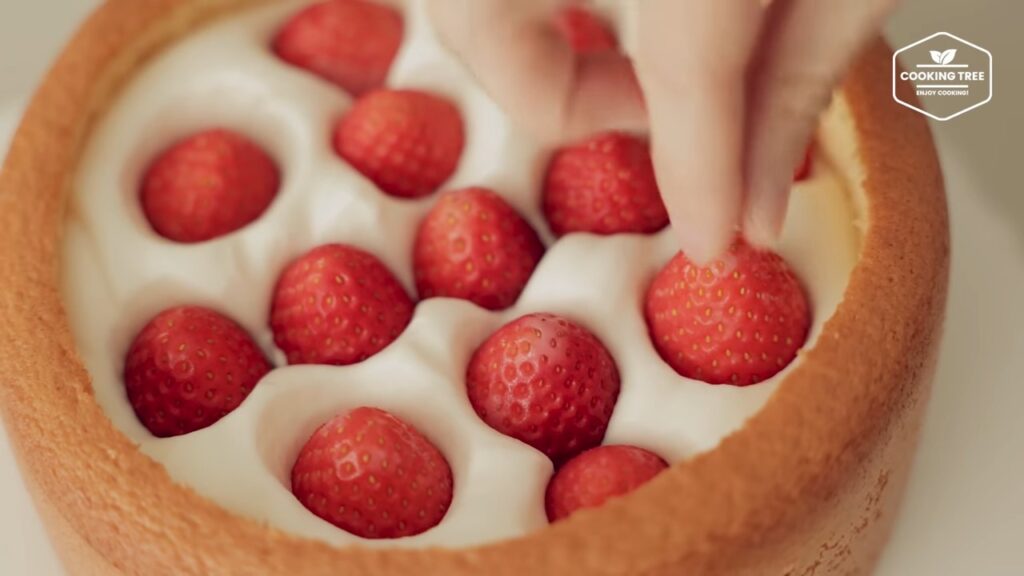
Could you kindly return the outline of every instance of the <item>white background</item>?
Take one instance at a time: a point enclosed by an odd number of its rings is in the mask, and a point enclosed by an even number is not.
[[[1024,574],[1024,190],[1020,178],[1024,132],[1024,48],[1020,26],[1024,21],[1024,3],[1019,0],[905,0],[889,26],[891,44],[901,46],[938,31],[948,31],[989,49],[994,57],[994,98],[988,105],[945,123],[933,123],[946,177],[952,216],[954,261],[949,314],[935,391],[909,492],[895,532],[877,575],[882,576],[944,575],[1008,576]],[[24,101],[51,58],[96,0],[0,0],[0,151]],[[4,435],[0,429],[0,575],[60,576],[61,572],[18,475]]]

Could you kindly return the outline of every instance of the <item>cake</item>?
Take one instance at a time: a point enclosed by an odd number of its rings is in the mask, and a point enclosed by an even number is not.
[[[32,100],[0,176],[3,347],[0,406],[30,489],[65,565],[75,574],[547,574],[864,574],[872,570],[897,509],[928,394],[943,314],[948,270],[948,228],[941,177],[926,123],[889,97],[889,48],[877,40],[860,57],[825,115],[798,183],[777,256],[738,243],[719,267],[698,268],[680,256],[651,188],[627,190],[630,204],[600,215],[591,203],[581,215],[579,187],[610,157],[627,162],[635,183],[648,183],[642,135],[601,135],[547,149],[511,123],[435,38],[420,1],[390,7],[343,0],[368,11],[376,32],[355,68],[325,66],[306,57],[289,24],[317,3],[284,1],[111,0],[98,9],[69,45]],[[360,522],[321,503],[332,448],[354,443],[359,431],[380,435],[432,490],[417,521]],[[694,337],[674,321],[686,301],[717,315],[713,293],[748,290],[751,284],[729,283],[737,261],[771,276],[757,291],[785,290],[777,347],[708,348],[703,356],[684,353]],[[576,395],[558,397],[587,414],[576,432],[533,434],[552,422],[504,418],[494,392],[520,376],[491,371],[523,346],[528,370],[555,370],[533,355],[551,337],[585,363],[560,365],[557,374]],[[215,350],[235,372],[203,371],[191,386],[239,386],[215,409],[167,419],[166,391],[158,386],[166,335],[189,322],[217,335]],[[182,186],[197,187],[196,166],[217,171],[234,164],[213,207],[165,200]],[[375,323],[332,332],[333,312],[309,312],[308,296],[351,299]],[[500,237],[501,250],[451,262],[455,228]],[[598,498],[581,489],[590,467],[616,471],[617,498]],[[382,122],[390,135],[411,123],[428,127],[392,142],[372,132]],[[577,50],[606,50],[611,42],[591,35]],[[531,385],[521,389],[536,405],[544,395]],[[204,226],[178,226],[199,213]],[[690,272],[711,283],[686,285]]]

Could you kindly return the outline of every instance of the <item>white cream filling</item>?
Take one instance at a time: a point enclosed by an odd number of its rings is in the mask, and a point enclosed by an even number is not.
[[[411,248],[415,228],[437,196],[406,202],[387,197],[337,157],[329,144],[331,128],[351,101],[342,91],[277,60],[267,47],[276,30],[303,2],[286,1],[240,14],[206,27],[166,50],[137,75],[94,130],[74,185],[63,263],[64,295],[78,348],[92,377],[96,397],[116,426],[167,469],[173,478],[230,510],[297,534],[340,544],[359,542],[369,546],[460,547],[517,536],[546,525],[542,496],[552,467],[542,454],[485,426],[474,413],[464,392],[464,368],[474,348],[501,324],[530,311],[565,313],[591,329],[613,353],[622,374],[622,390],[605,442],[639,444],[675,462],[713,448],[762,407],[788,369],[768,382],[745,388],[709,385],[679,377],[651,348],[640,308],[645,284],[676,250],[670,230],[649,237],[572,235],[551,246],[516,306],[501,313],[486,312],[462,301],[435,299],[419,303],[412,324],[393,345],[361,364],[346,367],[286,366],[267,325],[271,291],[284,264],[315,246],[331,242],[353,243],[381,257],[412,294]],[[290,494],[289,471],[298,449],[315,427],[336,413],[362,405],[380,406],[418,427],[447,455],[455,477],[455,499],[442,524],[420,535],[393,541],[367,541],[338,529],[309,512]],[[180,304],[206,305],[227,314],[246,328],[280,368],[267,375],[240,408],[211,427],[182,437],[155,440],[137,420],[126,398],[121,377],[125,352],[137,331],[159,311]],[[151,231],[136,200],[139,177],[153,155],[183,135],[215,125],[235,129],[257,140],[279,161],[285,178],[277,198],[262,218],[237,233],[199,245],[174,244]],[[405,42],[391,73],[390,86],[420,88],[444,94],[460,106],[467,128],[466,148],[457,173],[443,188],[485,184],[502,193],[551,242],[539,208],[540,181],[547,154],[515,128],[433,36],[420,0],[411,0],[405,16]],[[780,252],[804,282],[815,313],[808,346],[812,344],[840,301],[857,255],[857,236],[844,187],[819,154],[811,180],[796,185]]]

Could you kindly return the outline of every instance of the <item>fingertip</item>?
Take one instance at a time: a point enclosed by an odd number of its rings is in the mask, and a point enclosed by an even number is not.
[[[755,187],[750,192],[743,219],[743,233],[746,240],[751,244],[758,248],[771,250],[776,248],[783,229],[789,194],[788,182],[783,184],[776,183]]]
[[[726,252],[738,233],[741,216],[742,194],[742,181],[740,168],[735,159],[735,139],[725,135],[728,130],[718,127],[719,132],[713,136],[695,120],[686,124],[697,127],[696,134],[681,130],[668,134],[661,132],[654,135],[654,165],[658,182],[680,249],[693,261],[703,265],[712,261]],[[677,137],[667,146],[657,146],[659,135],[666,138]],[[707,150],[702,154],[699,150],[702,145]],[[682,152],[669,153],[665,150]]]
[[[777,247],[780,231],[774,224],[756,216],[747,216],[744,221],[743,234],[747,242],[757,248],[764,250],[773,250]]]
[[[734,226],[709,225],[709,220],[696,220],[688,222],[673,222],[673,231],[682,252],[694,263],[702,266],[710,263],[724,254],[729,248],[733,242],[737,233]]]
[[[644,33],[637,43],[636,65],[651,128],[652,151],[656,176],[680,247],[690,260],[704,265],[723,255],[734,241],[740,220],[743,197],[743,145],[746,116],[747,65],[762,15],[761,7],[748,2],[709,2],[681,3],[674,0],[653,0],[640,3],[638,21]],[[721,22],[730,22],[728,27],[717,26]]]
[[[675,98],[651,98],[652,125],[652,157],[659,187],[681,248],[691,260],[705,264],[722,255],[732,243],[740,222],[743,199],[743,184],[741,154],[742,128],[742,99],[736,95],[742,91],[723,86],[704,92],[694,92]]]

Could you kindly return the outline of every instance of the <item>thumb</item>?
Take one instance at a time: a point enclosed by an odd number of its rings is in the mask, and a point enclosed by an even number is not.
[[[769,16],[759,57],[751,69],[752,90],[749,108],[746,176],[747,194],[743,220],[744,233],[749,241],[763,247],[771,247],[776,241],[783,226],[794,169],[802,157],[820,114],[827,107],[835,87],[867,38],[874,34],[895,2],[891,0],[793,0],[776,2]]]

